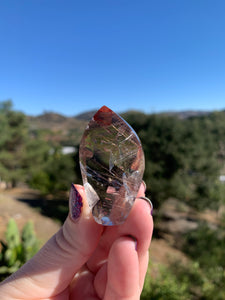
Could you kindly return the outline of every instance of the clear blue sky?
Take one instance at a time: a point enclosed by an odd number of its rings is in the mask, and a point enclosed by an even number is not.
[[[116,111],[122,112],[132,108],[147,112],[194,109],[207,110],[219,110],[225,108],[225,0],[82,0],[78,1],[62,0],[0,0],[0,100],[12,99],[15,108],[36,116],[44,111],[53,111],[68,115],[73,115],[105,105]]]

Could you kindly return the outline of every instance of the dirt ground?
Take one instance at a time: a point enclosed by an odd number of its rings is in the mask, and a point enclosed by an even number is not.
[[[17,188],[10,190],[4,191],[0,191],[0,239],[4,238],[4,234],[8,220],[11,218],[15,219],[20,230],[21,230],[25,223],[30,220],[33,222],[36,234],[39,240],[43,243],[47,241],[60,227],[60,224],[56,222],[50,218],[43,215],[37,209],[32,207],[25,202],[17,200],[20,199],[33,199],[34,202],[39,196],[38,192],[30,189],[24,188]],[[150,249],[150,260],[155,264],[167,264],[174,260],[179,260],[185,263],[187,260],[183,253],[173,248],[166,240],[162,239],[153,239]]]
[[[14,218],[20,230],[21,230],[25,223],[30,220],[33,222],[36,234],[38,238],[43,243],[46,241],[59,229],[60,225],[49,218],[39,213],[38,210],[31,207],[25,203],[17,200],[18,199],[24,199],[28,198],[30,199],[34,199],[38,196],[38,192],[26,188],[22,189],[14,189],[6,191],[0,191],[0,239],[4,238],[4,231],[5,233],[7,223],[10,218]]]

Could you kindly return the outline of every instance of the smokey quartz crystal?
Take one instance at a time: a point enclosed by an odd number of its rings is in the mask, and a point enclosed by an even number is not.
[[[104,105],[102,108],[98,110],[87,126],[82,138],[79,151],[81,172],[88,203],[94,218],[97,223],[108,226],[113,225],[119,225],[125,221],[131,209],[142,181],[145,163],[144,160],[144,155],[140,140],[135,132],[122,118]]]

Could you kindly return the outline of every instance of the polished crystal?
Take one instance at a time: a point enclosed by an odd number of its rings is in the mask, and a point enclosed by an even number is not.
[[[119,225],[125,221],[132,207],[142,180],[144,169],[144,155],[140,140],[135,132],[122,118],[107,107],[105,105],[97,111],[84,132],[80,145],[79,156],[80,154],[80,165],[83,182],[89,206],[91,208],[93,216],[97,223],[105,225]]]

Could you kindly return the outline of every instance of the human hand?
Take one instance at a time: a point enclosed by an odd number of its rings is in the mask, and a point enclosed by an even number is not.
[[[93,300],[102,299],[109,300],[113,299],[128,300],[135,300],[139,299],[141,293],[148,264],[148,250],[152,236],[153,224],[150,205],[145,201],[139,198],[136,199],[133,207],[127,219],[124,224],[117,226],[106,227],[96,223],[90,214],[87,203],[84,188],[76,184],[75,199],[70,198],[71,207],[70,213],[61,229],[49,240],[37,254],[20,269],[0,284],[0,299],[9,300],[42,299],[61,300],[74,299],[78,300],[83,299]],[[145,188],[142,183],[137,197],[144,197]],[[80,214],[80,206],[81,202],[83,206]]]

